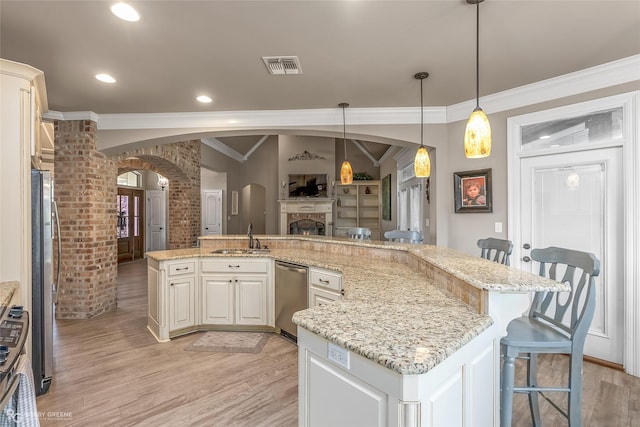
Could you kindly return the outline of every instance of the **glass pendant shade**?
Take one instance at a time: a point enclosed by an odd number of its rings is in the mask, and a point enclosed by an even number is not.
[[[491,154],[492,138],[490,123],[487,116],[481,108],[477,107],[472,113],[467,123],[464,138],[464,142],[465,156],[468,158],[480,158],[487,157]]]
[[[342,109],[343,121],[343,134],[344,156],[344,160],[342,164],[340,174],[341,184],[351,184],[353,181],[353,172],[352,167],[350,163],[347,158],[346,137],[346,126],[345,109],[350,105],[347,103],[340,103],[338,106]]]
[[[431,168],[431,163],[429,154],[425,147],[423,142],[424,138],[424,123],[423,119],[424,115],[423,110],[423,80],[429,76],[429,73],[425,72],[421,72],[414,75],[414,78],[420,80],[420,102],[421,108],[420,113],[421,121],[420,146],[414,158],[414,176],[420,178],[425,178],[430,176]]]
[[[431,164],[429,155],[425,147],[421,146],[418,150],[415,157],[414,162],[414,172],[416,177],[429,177],[431,170]]]
[[[340,175],[341,180],[341,184],[351,184],[353,181],[353,173],[351,164],[346,160],[342,163]]]

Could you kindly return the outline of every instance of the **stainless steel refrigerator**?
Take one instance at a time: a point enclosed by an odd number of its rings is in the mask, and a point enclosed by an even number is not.
[[[32,363],[36,395],[45,394],[48,390],[52,379],[53,363],[53,308],[56,285],[54,281],[54,255],[53,251],[54,227],[57,222],[55,203],[52,196],[53,185],[50,171],[31,170],[31,186],[32,202],[31,206],[32,226]],[[59,263],[60,257],[59,250],[57,258]]]

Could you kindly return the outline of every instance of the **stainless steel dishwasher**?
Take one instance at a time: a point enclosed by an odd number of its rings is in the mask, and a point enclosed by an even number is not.
[[[297,331],[296,325],[292,321],[292,317],[295,312],[308,308],[308,280],[307,282],[308,271],[308,267],[280,261],[275,261],[275,326],[281,330],[281,334],[296,341]]]

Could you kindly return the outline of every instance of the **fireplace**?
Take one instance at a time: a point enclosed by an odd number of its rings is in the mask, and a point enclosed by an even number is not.
[[[326,235],[326,227],[324,214],[288,214],[287,218],[288,224],[288,234],[295,235]]]
[[[333,201],[330,199],[290,199],[288,200],[280,200],[281,207],[280,222],[280,231],[281,235],[322,235],[331,236],[333,227],[332,216],[332,209]]]

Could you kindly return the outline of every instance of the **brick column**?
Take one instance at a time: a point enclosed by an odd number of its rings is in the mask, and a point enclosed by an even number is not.
[[[87,319],[116,308],[117,248],[116,224],[117,166],[114,161],[96,150],[96,123],[88,120],[55,122],[55,199],[58,205],[61,230],[60,236],[62,248],[61,269],[56,317],[63,319]]]

